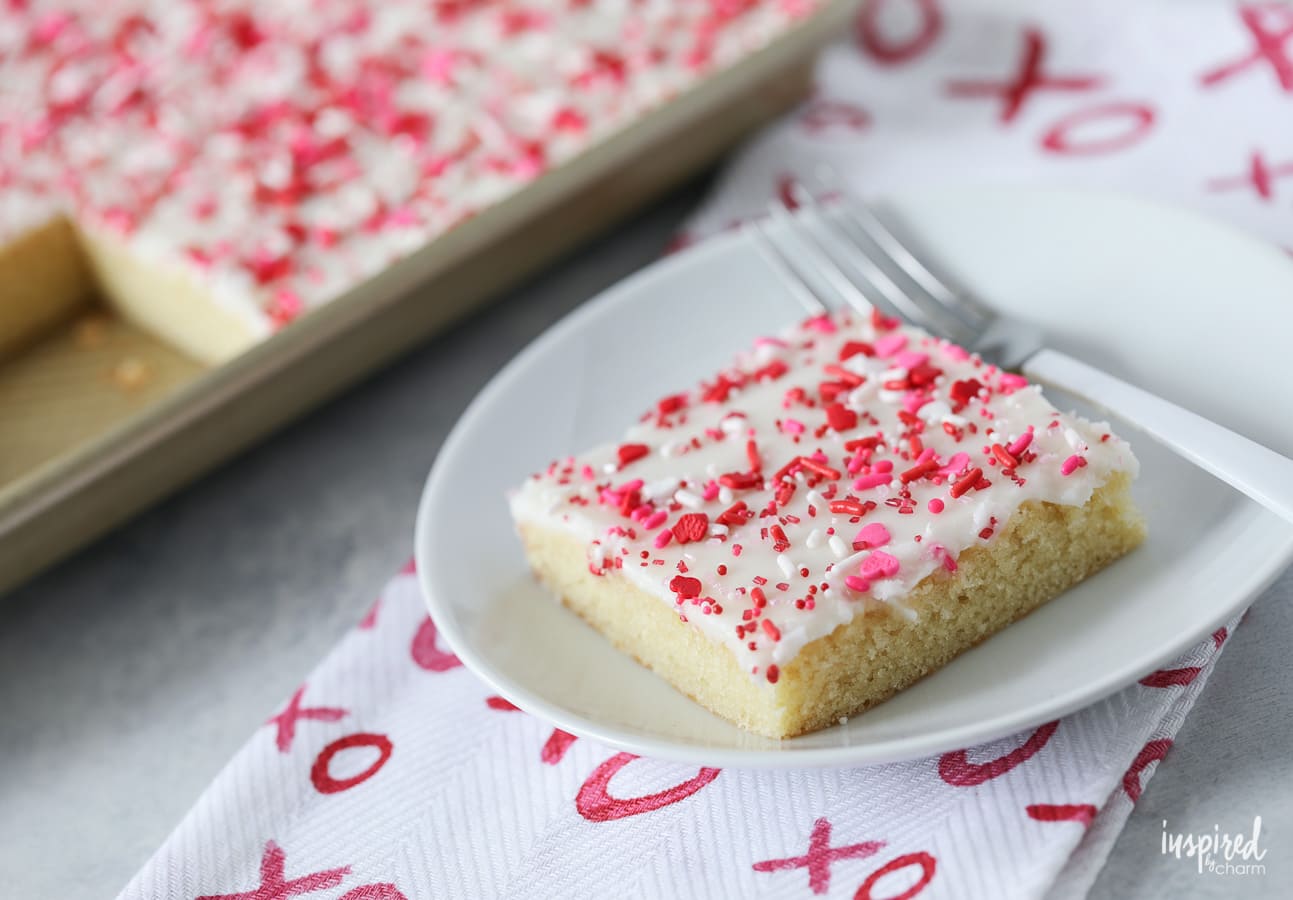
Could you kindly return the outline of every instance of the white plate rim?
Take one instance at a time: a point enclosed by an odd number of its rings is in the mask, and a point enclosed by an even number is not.
[[[920,758],[993,741],[1056,720],[1114,694],[1187,651],[1234,616],[1237,610],[1260,594],[1293,562],[1293,529],[1264,566],[1250,568],[1231,593],[1232,598],[1207,626],[1169,645],[1151,657],[1140,658],[1094,682],[1059,695],[1041,712],[1031,707],[960,726],[918,735],[856,744],[790,749],[746,749],[709,747],[636,734],[627,736],[616,728],[573,714],[500,673],[460,630],[449,606],[438,601],[427,556],[435,536],[438,486],[460,443],[469,439],[472,423],[487,412],[496,396],[506,390],[516,373],[571,331],[600,316],[612,314],[622,297],[634,295],[641,285],[730,250],[731,245],[750,241],[748,235],[739,230],[714,236],[682,252],[655,261],[598,293],[551,325],[499,370],[469,404],[438,451],[418,504],[414,533],[417,579],[439,635],[469,670],[514,705],[576,736],[639,755],[693,765],[724,765],[737,768],[808,768],[874,765]],[[892,195],[896,203],[932,195],[1000,193],[1026,194],[1033,198],[1052,194],[1060,204],[1071,198],[1101,195],[1116,203],[1139,205],[1174,217],[1192,219],[1194,226],[1214,229],[1230,240],[1248,244],[1255,251],[1279,252],[1248,234],[1194,211],[1112,191],[1057,188],[1004,188],[999,186],[906,191]]]

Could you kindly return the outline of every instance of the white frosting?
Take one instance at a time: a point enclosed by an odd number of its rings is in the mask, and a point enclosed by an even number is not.
[[[344,292],[614,133],[656,106],[756,50],[814,10],[817,0],[760,0],[730,4],[559,0],[275,0],[63,0],[10,5],[0,19],[0,245],[61,213],[85,227],[119,234],[144,261],[189,271],[221,303],[261,334]]]
[[[741,357],[719,377],[742,383],[721,402],[702,400],[713,381],[681,396],[682,409],[650,412],[619,441],[558,462],[529,480],[510,498],[517,522],[568,531],[590,546],[590,566],[620,575],[673,607],[679,598],[670,582],[682,572],[700,581],[698,596],[675,606],[688,622],[732,651],[751,675],[769,678],[769,666],[784,667],[804,645],[850,621],[869,602],[887,603],[904,616],[916,615],[902,603],[913,587],[970,548],[992,541],[1023,502],[1037,501],[1080,506],[1115,472],[1137,473],[1138,464],[1127,444],[1109,432],[1108,426],[1060,414],[1038,389],[918,330],[844,316],[800,324]],[[706,516],[709,537],[685,543],[660,536],[686,514]],[[723,474],[751,472],[748,441],[755,443],[762,467],[751,488],[716,484]],[[832,428],[819,385],[844,379],[863,382],[839,393]],[[738,500],[757,513],[774,504],[775,514],[719,523],[720,514]],[[626,516],[615,493],[639,479],[639,510]],[[794,458],[816,455],[826,476],[801,466],[778,481],[775,474]],[[829,505],[850,499],[869,506],[860,520]],[[620,465],[624,445],[645,445],[647,453]],[[839,359],[847,343],[861,341],[875,349]],[[881,438],[868,457],[865,448],[847,449],[850,440]],[[755,617],[753,591],[759,586],[767,602]],[[885,541],[878,547],[853,544],[859,535]],[[796,487],[784,503],[774,499],[788,481]],[[930,472],[910,471],[924,459]],[[1017,442],[1032,430],[1026,450]],[[1011,458],[1020,465],[1003,472]]]

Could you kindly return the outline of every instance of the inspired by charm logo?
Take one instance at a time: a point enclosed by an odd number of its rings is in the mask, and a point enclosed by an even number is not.
[[[1163,855],[1172,855],[1179,859],[1193,859],[1200,874],[1235,875],[1264,875],[1266,871],[1261,861],[1266,856],[1266,849],[1260,848],[1261,816],[1255,816],[1250,834],[1223,834],[1219,825],[1214,825],[1214,832],[1190,833],[1169,831],[1167,821],[1163,820],[1161,851]]]

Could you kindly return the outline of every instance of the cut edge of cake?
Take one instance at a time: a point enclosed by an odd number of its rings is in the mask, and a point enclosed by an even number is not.
[[[777,683],[749,677],[731,651],[680,619],[674,606],[636,586],[617,572],[597,576],[589,571],[586,543],[569,532],[524,522],[518,525],[528,560],[536,575],[574,611],[616,646],[712,712],[748,730],[770,738],[788,738],[833,725],[886,700],[1131,551],[1145,539],[1144,521],[1131,499],[1131,473],[1115,472],[1082,507],[1036,501],[1023,504],[991,542],[967,550],[956,559],[956,572],[941,570],[925,578],[902,600],[915,619],[874,598],[861,597],[859,614],[827,635],[808,643],[782,671]]]

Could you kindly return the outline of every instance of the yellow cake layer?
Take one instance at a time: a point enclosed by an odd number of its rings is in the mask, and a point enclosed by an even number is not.
[[[778,739],[819,729],[880,703],[1133,549],[1144,539],[1144,524],[1130,496],[1130,476],[1118,473],[1081,507],[1027,502],[992,541],[960,554],[956,573],[940,572],[921,581],[904,602],[919,614],[916,622],[867,597],[864,612],[829,635],[806,645],[773,685],[742,670],[730,651],[679,619],[675,606],[641,590],[615,571],[597,577],[589,571],[585,543],[565,532],[522,524],[521,534],[532,569],[566,604],[616,645],[711,711],[750,731]]]

